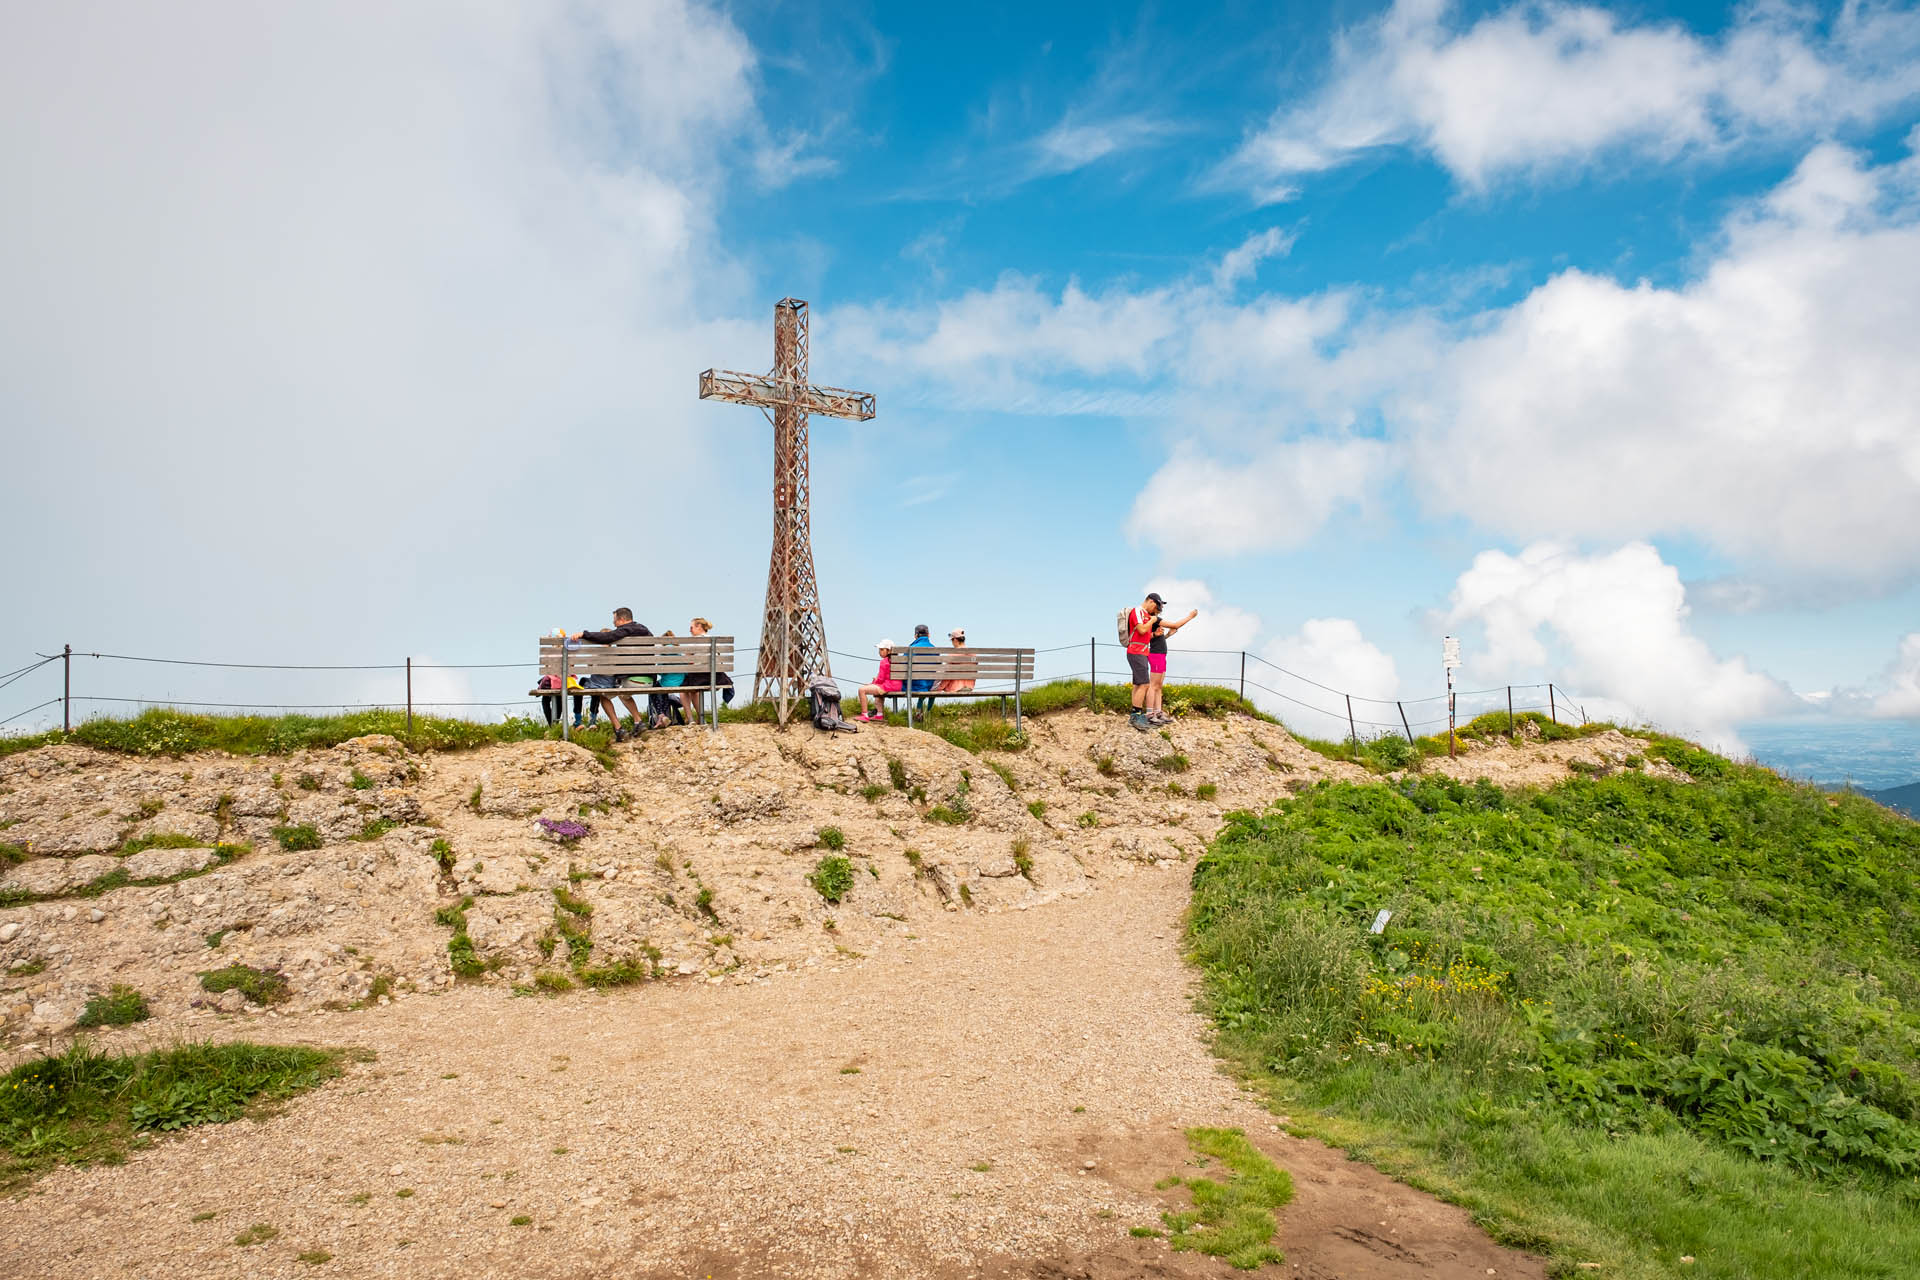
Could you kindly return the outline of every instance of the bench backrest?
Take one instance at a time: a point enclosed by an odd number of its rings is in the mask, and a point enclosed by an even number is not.
[[[1032,682],[1034,671],[1034,650],[1009,648],[943,647],[906,647],[894,649],[889,678],[914,681],[960,679],[1001,682]]]
[[[570,645],[565,654],[566,673],[576,678],[592,675],[658,675],[715,671],[730,674],[734,659],[734,638],[709,634],[703,637],[667,636],[630,637],[609,645],[562,641],[554,636],[539,638],[539,674],[558,676],[561,671],[563,642]]]

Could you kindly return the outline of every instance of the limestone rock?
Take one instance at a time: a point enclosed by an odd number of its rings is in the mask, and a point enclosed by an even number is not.
[[[211,845],[216,842],[220,834],[220,823],[210,814],[170,810],[137,825],[131,834],[135,838],[160,835],[182,836],[201,844]]]
[[[11,921],[0,926],[0,944],[10,943],[23,931],[24,927],[23,923],[16,921]]]
[[[0,882],[0,888],[36,895],[54,895],[66,893],[83,886],[116,869],[121,861],[109,856],[93,854],[71,859],[49,858],[33,859],[17,868]]]
[[[208,848],[188,848],[184,849],[152,849],[130,856],[122,863],[129,877],[134,880],[163,879],[201,870],[217,862],[216,855]]]

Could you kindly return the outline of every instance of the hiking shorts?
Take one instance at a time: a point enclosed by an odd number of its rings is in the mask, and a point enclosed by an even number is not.
[[[1164,675],[1167,669],[1167,653],[1149,653],[1149,668],[1151,673]]]
[[[1134,686],[1143,686],[1150,683],[1150,668],[1149,655],[1143,654],[1128,653],[1127,658],[1131,674],[1131,681]]]
[[[582,682],[583,687],[590,689],[611,689],[621,687],[624,683],[625,677],[613,675],[588,675]]]

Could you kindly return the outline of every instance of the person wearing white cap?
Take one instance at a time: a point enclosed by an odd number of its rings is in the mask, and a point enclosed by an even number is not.
[[[891,658],[895,645],[888,639],[884,639],[875,644],[880,662],[874,681],[859,688],[858,693],[860,712],[855,718],[861,722],[884,721],[884,698],[886,694],[901,692],[902,682],[891,677]],[[876,710],[869,712],[869,697],[874,698]]]

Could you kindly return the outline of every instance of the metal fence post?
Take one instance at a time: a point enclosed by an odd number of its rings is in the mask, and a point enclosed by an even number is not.
[[[63,649],[63,732],[71,733],[71,662],[72,650],[70,644],[64,644]]]
[[[1246,652],[1243,648],[1240,655],[1240,672],[1239,693],[1240,699],[1245,700],[1246,674]]]
[[[1511,741],[1515,736],[1515,725],[1512,695],[1512,687],[1510,684],[1507,688],[1507,699],[1509,706],[1509,728],[1508,735]]]
[[[1557,724],[1557,712],[1555,700],[1555,693],[1553,684],[1550,682],[1548,686],[1550,707],[1550,719]]]
[[[1410,744],[1414,744],[1414,738],[1412,734],[1404,710],[1404,706],[1400,701],[1395,702],[1403,721],[1403,728]]]
[[[1350,741],[1357,746],[1357,729],[1355,725],[1351,703],[1351,694],[1342,696],[1345,697],[1350,726]]]
[[[1089,644],[1090,683],[1089,702],[1089,710],[1097,713],[1097,675],[1096,642],[1095,637],[1089,637]]]
[[[412,663],[411,657],[409,655],[406,660],[406,729],[410,736],[413,729]]]

